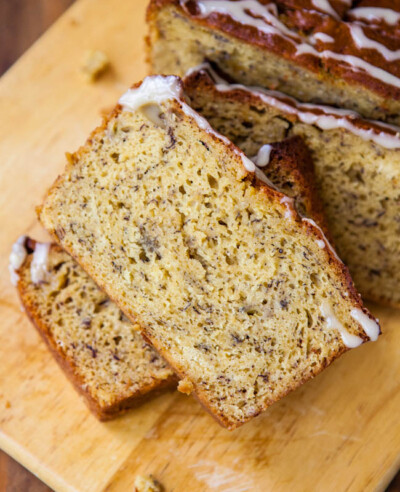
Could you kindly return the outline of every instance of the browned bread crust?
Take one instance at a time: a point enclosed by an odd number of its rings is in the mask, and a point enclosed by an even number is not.
[[[43,290],[44,284],[33,285],[30,275],[30,267],[37,242],[27,237],[25,245],[28,253],[25,261],[18,271],[19,278],[17,288],[22,304],[27,315],[46,344],[55,359],[73,385],[77,392],[83,396],[85,402],[94,415],[101,421],[109,420],[117,417],[129,410],[136,407],[167,390],[175,388],[177,383],[177,377],[170,370],[168,377],[161,379],[149,377],[141,383],[137,384],[132,391],[120,391],[117,386],[109,388],[107,401],[99,396],[93,383],[86,373],[84,365],[78,358],[67,354],[64,345],[62,338],[55,333],[54,327],[45,316],[44,312],[46,308],[42,298],[38,296],[38,291]],[[67,254],[57,244],[52,244],[50,248],[49,257],[56,255],[63,255],[65,261],[74,261],[67,258]],[[134,369],[139,360],[134,358],[131,360],[117,363],[129,365]],[[82,270],[78,267],[80,275],[86,284],[92,282]],[[93,375],[101,385],[101,377],[99,371]],[[57,273],[52,270],[46,284],[52,281],[52,277]],[[55,301],[50,298],[47,308],[55,305]],[[112,367],[106,367],[105,371],[109,373],[112,379]],[[64,304],[64,310],[66,314],[71,308]],[[66,325],[65,330],[80,327]],[[75,299],[79,296],[76,292]],[[137,357],[141,357],[138,352]]]
[[[272,149],[269,163],[263,170],[270,181],[281,191],[295,200],[295,205],[298,212],[301,216],[312,218],[321,228],[328,239],[333,244],[315,181],[315,176],[313,160],[310,152],[303,139],[299,136],[295,136],[286,139],[280,142],[271,143]]]

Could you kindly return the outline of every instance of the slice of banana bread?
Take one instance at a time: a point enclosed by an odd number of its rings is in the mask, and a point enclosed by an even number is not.
[[[185,81],[185,89],[191,100],[193,107],[209,120],[213,127],[228,137],[248,154],[252,155],[261,144],[296,135],[304,139],[312,154],[315,169],[317,185],[332,236],[340,256],[348,266],[357,287],[365,298],[395,306],[400,306],[400,196],[400,128],[365,120],[356,114],[331,108],[299,103],[285,95],[274,92],[227,83],[207,65],[197,70],[193,70]]]
[[[234,79],[246,85],[255,85],[282,91],[302,101],[329,104],[356,111],[365,117],[400,124],[400,36],[379,27],[346,20],[345,16],[350,5],[336,1],[286,0],[271,1],[259,0],[151,0],[147,14],[147,21],[149,25],[148,56],[153,73],[170,73],[183,76],[188,69],[207,60],[217,64]]]
[[[179,388],[185,392],[193,392],[220,423],[231,429],[249,420],[277,400],[318,373],[348,348],[378,337],[380,327],[362,304],[346,268],[337,257],[314,222],[300,217],[292,206],[290,198],[273,188],[261,170],[225,137],[218,133],[185,102],[181,81],[176,77],[155,76],[147,78],[127,92],[113,112],[92,134],[84,147],[70,157],[65,173],[56,180],[39,212],[41,222],[65,249],[72,254],[133,322],[137,322],[145,335],[182,378]]]
[[[131,329],[122,313],[96,285],[78,264],[58,246],[38,243],[31,239],[23,237],[15,243],[10,264],[11,277],[17,286],[24,309],[50,348],[56,359],[69,376],[79,391],[83,393],[95,414],[103,420],[118,416],[124,411],[141,403],[146,395],[153,396],[165,388],[176,386],[176,379],[155,351],[142,341],[142,337]],[[293,137],[282,142],[274,143],[264,147],[264,171],[273,183],[292,197],[297,208],[305,215],[315,220],[326,231],[324,218],[319,201],[314,194],[312,158],[301,137]],[[41,262],[32,263],[37,244],[43,252]],[[13,260],[19,251],[17,265]]]
[[[26,259],[17,272],[19,278],[17,286],[24,309],[60,365],[95,415],[102,420],[108,420],[141,403],[164,389],[176,387],[177,380],[169,366],[143,338],[115,304],[103,293],[77,263],[57,245],[37,243],[27,238],[23,245],[27,252]],[[37,278],[35,264],[40,266],[41,276]]]

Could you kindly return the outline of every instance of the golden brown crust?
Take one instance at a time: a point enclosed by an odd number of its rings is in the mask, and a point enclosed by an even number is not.
[[[46,344],[54,358],[66,375],[78,393],[84,397],[85,402],[91,411],[99,420],[104,421],[112,419],[121,415],[127,411],[140,405],[150,399],[168,390],[177,386],[177,379],[174,375],[162,381],[158,380],[154,380],[152,384],[144,385],[137,391],[127,397],[121,395],[111,405],[103,405],[90,393],[84,380],[80,374],[73,359],[67,357],[61,346],[57,344],[51,333],[51,327],[44,322],[37,305],[33,302],[29,293],[29,286],[27,282],[22,279],[22,274],[17,285],[17,290],[22,304],[26,313],[39,334]],[[29,268],[36,242],[28,237],[26,244],[28,255],[24,263],[18,271],[21,274],[23,270]],[[53,243],[50,247],[56,251],[62,251],[62,247]]]
[[[373,131],[377,134],[385,133],[391,136],[397,136],[399,132],[397,127],[392,127],[374,120],[369,120],[364,118],[356,113],[354,113],[350,120],[353,125],[361,130]],[[206,68],[193,71],[183,79],[185,87],[189,92],[196,87],[203,86],[209,91],[218,92],[210,74]],[[263,88],[246,88],[247,90],[235,87],[234,82],[231,88],[224,88],[224,94],[229,94],[229,97],[241,103],[252,105],[256,104],[261,98]],[[292,122],[301,121],[295,112],[301,108],[301,103],[292,98],[277,92],[272,96],[279,101],[296,110],[294,113],[286,113],[286,119]],[[308,112],[318,115],[323,113],[321,109],[316,105],[304,103]],[[329,113],[329,107],[325,107],[328,115]],[[256,94],[258,89],[261,94]]]
[[[303,203],[306,215],[314,220],[321,228],[329,241],[333,244],[323,209],[322,203],[319,197],[315,181],[315,177],[313,161],[309,150],[303,139],[299,136],[294,136],[283,141],[273,143],[270,160],[268,166],[268,177],[274,183],[279,182],[282,175],[284,179],[282,192],[288,187],[293,188]]]

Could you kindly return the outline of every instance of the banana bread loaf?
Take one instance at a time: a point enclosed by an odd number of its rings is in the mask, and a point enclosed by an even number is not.
[[[138,323],[143,333],[172,366],[182,380],[178,388],[187,393],[193,392],[222,425],[232,429],[254,417],[275,401],[317,374],[347,349],[379,336],[379,325],[364,307],[347,271],[326,240],[320,228],[311,219],[302,219],[294,209],[291,199],[274,188],[261,170],[224,136],[218,133],[186,103],[180,80],[176,77],[151,76],[128,91],[110,116],[93,133],[85,145],[70,157],[65,173],[57,179],[38,212],[44,226],[68,252],[72,254],[133,322]]]
[[[280,90],[302,101],[329,104],[356,111],[365,117],[400,124],[400,35],[390,26],[396,12],[381,14],[381,21],[387,28],[351,19],[360,14],[359,10],[349,11],[352,2],[336,0],[283,0],[272,2],[257,0],[151,0],[147,15],[149,27],[148,46],[148,56],[153,73],[171,73],[183,76],[188,69],[207,60],[217,63],[225,73],[240,83]]]
[[[103,293],[77,263],[57,245],[39,243],[27,238],[20,244],[26,249],[26,258],[17,271],[18,279],[17,287],[23,307],[58,362],[95,415],[102,420],[108,420],[139,404],[164,389],[176,387],[177,379],[168,365],[142,337],[114,303]]]
[[[400,307],[400,192],[400,128],[364,120],[356,114],[331,108],[300,103],[279,93],[229,84],[207,65],[198,70],[194,70],[185,80],[185,89],[194,108],[210,121],[211,125],[229,138],[249,155],[253,154],[260,144],[296,135],[302,137],[311,151],[314,162],[317,185],[321,197],[331,233],[339,254],[349,268],[357,288],[369,299]]]

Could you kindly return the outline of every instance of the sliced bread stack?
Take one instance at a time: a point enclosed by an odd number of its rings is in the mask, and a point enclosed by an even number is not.
[[[110,116],[93,133],[85,145],[71,156],[66,170],[49,192],[39,213],[41,222],[63,248],[74,257],[168,362],[181,379],[180,389],[196,396],[220,423],[231,429],[249,420],[287,393],[318,373],[344,351],[379,335],[379,326],[363,306],[347,270],[313,220],[301,217],[293,205],[293,199],[276,189],[259,167],[266,161],[266,148],[251,160],[225,136],[219,133],[189,105],[180,80],[176,77],[154,76],[135,86],[124,95]]]

